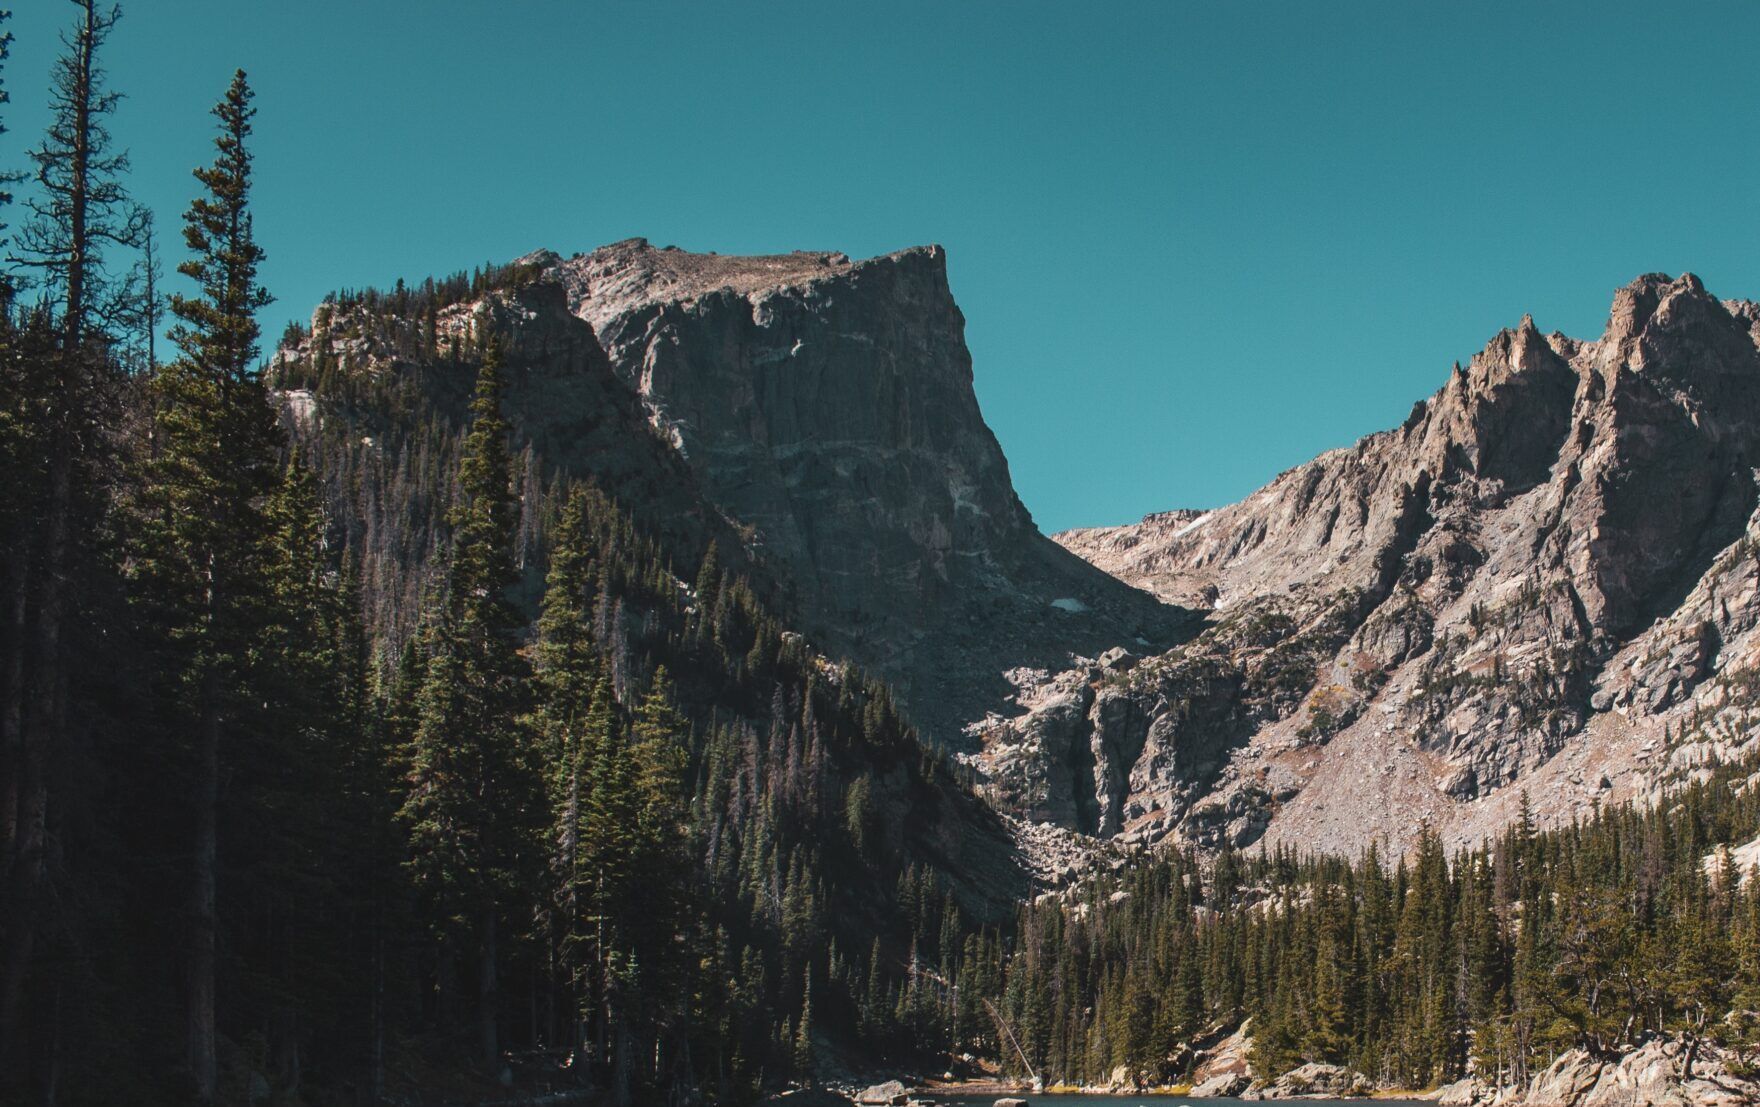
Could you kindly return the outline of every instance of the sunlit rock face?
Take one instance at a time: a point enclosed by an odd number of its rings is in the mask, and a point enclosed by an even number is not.
[[[1399,426],[1286,472],[1243,502],[1209,512],[1165,512],[1131,526],[1069,531],[1056,539],[1100,568],[1172,601],[1210,611],[1210,626],[1195,640],[1107,681],[1110,695],[1136,701],[1128,712],[1095,697],[1085,716],[1094,766],[1094,807],[1098,832],[1353,849],[1377,838],[1409,843],[1426,821],[1457,841],[1474,841],[1512,816],[1525,790],[1542,818],[1563,819],[1598,801],[1643,796],[1753,742],[1756,594],[1754,465],[1760,456],[1760,365],[1754,304],[1715,299],[1695,277],[1644,276],[1616,293],[1604,335],[1590,342],[1540,332],[1530,318],[1498,335]],[[1033,771],[1032,734],[1082,731],[1042,708],[999,729],[992,741],[998,788]],[[1052,739],[1039,761],[1062,757]]]

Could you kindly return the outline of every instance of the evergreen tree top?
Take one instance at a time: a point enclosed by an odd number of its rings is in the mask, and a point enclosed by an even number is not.
[[[198,282],[200,296],[172,295],[171,310],[182,322],[171,334],[188,359],[199,369],[222,379],[241,380],[251,373],[260,331],[254,313],[273,301],[256,280],[257,269],[266,255],[255,240],[247,203],[251,182],[252,160],[247,144],[255,111],[245,71],[237,69],[223,100],[212,110],[221,127],[215,141],[217,155],[213,164],[193,171],[208,194],[194,199],[185,215],[184,238],[192,256],[178,266],[178,272]]]

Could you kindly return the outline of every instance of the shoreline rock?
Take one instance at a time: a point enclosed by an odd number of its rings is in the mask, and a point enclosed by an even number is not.
[[[1596,1058],[1580,1048],[1568,1051],[1530,1079],[1525,1088],[1496,1088],[1475,1077],[1440,1088],[1435,1096],[1439,1107],[1634,1107],[1735,1107],[1760,1102],[1760,1082],[1730,1075],[1727,1070],[1731,1055],[1715,1046],[1703,1043],[1696,1052],[1691,1078],[1682,1073],[1687,1046],[1675,1039],[1653,1038],[1614,1059]]]

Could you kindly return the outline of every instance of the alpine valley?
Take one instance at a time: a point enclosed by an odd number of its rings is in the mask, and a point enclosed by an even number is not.
[[[104,58],[119,10],[73,0],[29,174],[0,161],[0,318],[0,1105],[794,1107],[1156,1090],[1202,1098],[1423,1097],[1456,1107],[1760,1103],[1760,303],[1713,296],[1694,275],[1642,275],[1616,292],[1600,335],[1545,334],[1527,317],[1447,372],[1402,423],[1284,473],[1239,503],[1045,536],[1021,502],[973,387],[1011,367],[973,364],[943,249],[732,257],[628,240],[570,256],[544,250],[470,270],[333,293],[264,342],[254,87],[240,69],[220,93],[167,296],[162,242],[114,140]],[[518,77],[472,70],[467,100],[531,107],[539,46],[518,37]],[[355,116],[402,129],[425,113],[373,101]],[[593,11],[591,76],[617,60]],[[691,73],[667,38],[668,80]]]
[[[1760,591],[1754,458],[1760,457],[1760,305],[1713,297],[1694,276],[1644,275],[1615,292],[1605,332],[1588,340],[1541,332],[1530,317],[1499,333],[1395,427],[1282,474],[1238,505],[1155,514],[1136,524],[1041,535],[1011,487],[1006,460],[981,415],[943,250],[930,245],[857,262],[835,252],[742,257],[690,253],[633,239],[567,258],[543,250],[470,279],[334,297],[284,338],[269,371],[291,440],[320,476],[341,547],[360,560],[370,632],[390,656],[417,632],[443,562],[448,440],[461,432],[481,350],[505,351],[527,618],[535,616],[564,486],[597,487],[654,544],[683,627],[722,622],[715,574],[735,571],[836,688],[866,671],[888,688],[927,767],[920,782],[864,755],[811,770],[831,795],[873,778],[865,799],[896,863],[953,894],[956,913],[982,927],[1041,893],[994,941],[1028,944],[1039,925],[1098,928],[1108,906],[1141,900],[1155,920],[1216,899],[1199,876],[1224,855],[1248,902],[1315,879],[1299,860],[1327,854],[1381,867],[1483,847],[1489,880],[1552,827],[1572,840],[1607,811],[1666,812],[1684,787],[1747,793],[1754,756]],[[943,1001],[975,1074],[1046,1069],[1057,1079],[1110,1087],[1209,1079],[1224,1092],[1302,1065],[1356,1062],[1379,1084],[1428,1085],[1465,1069],[1470,1031],[1455,1040],[1456,1060],[1367,1063],[1346,1049],[1316,1050],[1295,1030],[1283,1056],[1223,1042],[1239,1021],[1212,1018],[1211,982],[1191,1001],[1108,996],[1112,938],[1093,933],[1091,970],[1049,969],[1051,994],[1095,994],[1077,1034],[1052,1013],[1025,1055],[1010,1056],[1006,1026],[1033,1020],[1032,999],[976,975],[959,988],[1013,998],[1009,1014],[969,1008],[955,993],[914,1000],[921,978],[957,982],[949,936],[911,950],[900,930],[902,978],[885,1006]],[[650,603],[619,597],[595,624],[620,701],[668,659],[670,633]],[[706,696],[692,708],[732,720],[794,764],[785,711],[757,694],[745,708]],[[1612,1046],[1578,1096],[1686,1080],[1674,1053],[1633,1078]],[[842,873],[820,876],[857,916],[891,897]],[[1103,1046],[1107,998],[1148,1026]],[[874,1056],[833,1038],[831,1072],[871,1070]],[[1512,1059],[1503,1063],[1543,1101],[1545,1078]],[[1352,1073],[1313,1086],[1349,1093]],[[1476,879],[1464,852],[1452,881]]]

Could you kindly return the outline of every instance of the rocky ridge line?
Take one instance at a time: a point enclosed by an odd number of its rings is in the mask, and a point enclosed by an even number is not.
[[[978,758],[996,794],[1058,822],[1081,823],[1084,793],[1092,795],[1098,833],[1243,845],[1262,840],[1354,852],[1372,839],[1408,844],[1426,819],[1457,843],[1474,843],[1512,818],[1525,790],[1543,822],[1567,819],[1592,803],[1641,798],[1752,746],[1755,736],[1754,664],[1760,648],[1755,463],[1760,457],[1760,367],[1755,304],[1714,299],[1695,277],[1648,275],[1617,292],[1604,335],[1590,342],[1540,332],[1529,317],[1499,334],[1400,425],[1288,471],[1242,502],[1212,511],[1153,514],[1138,525],[1064,532],[1056,540],[1126,581],[1209,613],[1209,626],[1192,642],[1129,667],[1037,674],[1016,693],[1025,715],[993,727]]]

